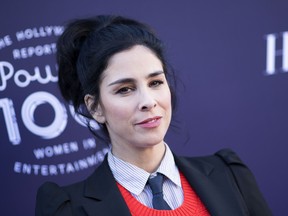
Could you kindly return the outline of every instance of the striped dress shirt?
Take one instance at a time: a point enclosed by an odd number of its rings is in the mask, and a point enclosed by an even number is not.
[[[113,155],[111,151],[108,152],[108,162],[111,170],[116,181],[120,184],[126,189],[140,202],[148,207],[153,208],[152,201],[153,196],[150,188],[147,184],[148,178],[155,177],[156,173],[160,173],[164,175],[165,179],[163,183],[163,192],[165,200],[172,209],[178,208],[182,203],[184,198],[181,183],[179,171],[175,163],[173,155],[170,149],[166,143],[166,150],[163,158],[158,168],[155,173],[150,173],[136,166],[122,160]]]

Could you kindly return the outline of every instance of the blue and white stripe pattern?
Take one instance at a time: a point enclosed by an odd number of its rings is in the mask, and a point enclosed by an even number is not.
[[[151,174],[140,168],[136,166],[122,160],[113,155],[111,151],[108,152],[108,162],[111,170],[116,181],[129,191],[137,200],[148,207],[153,208],[152,203],[152,193],[150,187],[146,185],[148,178],[152,176],[155,176],[157,172],[161,173],[166,177],[163,184],[163,192],[165,200],[172,209],[178,208],[182,203],[184,198],[181,183],[179,171],[175,163],[173,155],[169,147],[165,143],[166,149],[165,154],[159,167],[155,173]]]

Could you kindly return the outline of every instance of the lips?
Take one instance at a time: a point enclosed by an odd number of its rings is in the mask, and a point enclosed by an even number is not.
[[[163,117],[159,116],[156,116],[152,118],[148,118],[143,121],[142,121],[138,123],[135,124],[145,128],[151,128],[158,127],[160,125],[161,119]]]
[[[162,118],[163,117],[157,116],[156,117],[145,119],[144,121],[137,123],[137,125],[142,124],[151,123],[156,121]]]

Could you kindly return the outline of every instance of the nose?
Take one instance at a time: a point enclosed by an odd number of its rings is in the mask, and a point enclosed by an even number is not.
[[[145,90],[141,91],[141,92],[139,96],[139,110],[142,111],[149,111],[158,105],[157,104],[157,103],[152,93],[148,90]]]

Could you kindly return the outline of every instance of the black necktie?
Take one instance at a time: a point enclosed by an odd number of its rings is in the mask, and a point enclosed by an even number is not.
[[[151,188],[153,196],[152,202],[153,206],[154,209],[163,210],[172,210],[163,198],[163,192],[162,188],[163,184],[163,175],[158,173],[156,176],[157,177],[149,178],[148,180],[148,184]]]

